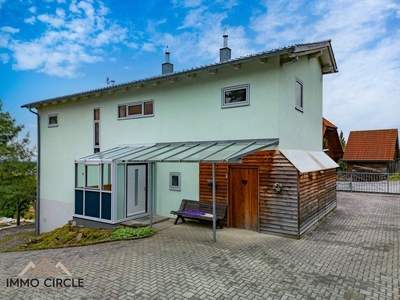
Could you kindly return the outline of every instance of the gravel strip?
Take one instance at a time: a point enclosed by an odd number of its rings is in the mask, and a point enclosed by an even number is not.
[[[22,225],[14,227],[6,228],[0,230],[0,252],[15,248],[15,247],[19,246],[24,245],[27,243],[27,235],[31,236],[35,236],[35,224],[25,224],[27,225]],[[11,239],[4,242],[2,241],[8,236],[10,235],[17,235],[12,238]],[[26,235],[20,236],[18,235],[22,233],[26,233]]]

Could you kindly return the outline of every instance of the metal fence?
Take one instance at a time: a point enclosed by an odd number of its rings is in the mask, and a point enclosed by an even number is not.
[[[370,173],[348,172],[337,172],[337,191],[359,192],[374,193],[400,194],[400,173]]]

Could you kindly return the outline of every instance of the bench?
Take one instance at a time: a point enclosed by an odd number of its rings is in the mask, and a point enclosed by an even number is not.
[[[183,199],[181,203],[180,207],[178,211],[171,211],[170,214],[178,215],[174,223],[174,224],[178,224],[177,223],[180,218],[185,223],[185,218],[198,220],[213,221],[213,206],[212,202],[203,202],[192,200]],[[220,221],[226,218],[227,205],[225,204],[216,203],[216,220],[217,224],[222,230],[223,226]]]

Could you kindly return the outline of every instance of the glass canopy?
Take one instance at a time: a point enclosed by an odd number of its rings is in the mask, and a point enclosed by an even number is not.
[[[279,143],[279,139],[273,139],[238,140],[234,141],[217,141],[161,143],[153,144],[129,145],[124,145],[100,152],[74,160],[78,163],[108,163],[116,161],[123,162],[240,162],[242,157],[277,144]]]

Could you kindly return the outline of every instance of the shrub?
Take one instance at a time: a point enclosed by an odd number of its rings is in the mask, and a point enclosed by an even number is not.
[[[400,180],[400,173],[396,173],[398,174],[394,174],[390,176],[389,177],[389,181],[395,181]]]
[[[124,227],[117,229],[112,233],[111,238],[112,240],[127,239],[125,238],[140,237],[149,236],[155,234],[156,230],[150,227],[133,228],[129,227]]]

